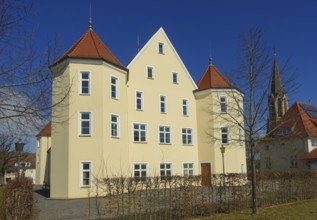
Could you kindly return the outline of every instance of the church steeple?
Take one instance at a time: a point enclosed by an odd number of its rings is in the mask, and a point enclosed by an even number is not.
[[[269,113],[268,128],[268,132],[269,132],[277,121],[284,115],[288,108],[288,97],[286,92],[283,87],[283,85],[280,74],[277,62],[276,54],[274,52],[274,61],[272,70],[271,85],[271,91],[270,93],[268,102],[269,106]]]

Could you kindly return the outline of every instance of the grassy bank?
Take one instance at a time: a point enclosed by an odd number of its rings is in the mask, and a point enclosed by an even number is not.
[[[251,209],[236,213],[224,214],[218,214],[208,218],[203,218],[203,220],[243,220],[250,220],[248,219],[255,220],[284,220],[317,220],[317,198],[312,200],[305,200],[287,204],[283,204],[264,208],[258,208],[258,214],[254,215],[251,214]]]

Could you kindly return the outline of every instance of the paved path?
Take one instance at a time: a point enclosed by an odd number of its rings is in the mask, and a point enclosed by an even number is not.
[[[70,220],[74,219],[78,220],[83,219],[99,219],[96,213],[97,213],[95,202],[95,199],[81,199],[61,200],[57,200],[49,199],[48,191],[41,188],[41,186],[34,186],[34,203],[33,220]]]

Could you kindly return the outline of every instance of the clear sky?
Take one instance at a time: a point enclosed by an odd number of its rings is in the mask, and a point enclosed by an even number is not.
[[[99,0],[37,0],[35,4],[35,10],[38,14],[34,22],[35,30],[39,45],[44,46],[47,41],[57,35],[63,47],[63,53],[85,33],[88,27],[90,1],[92,6],[93,29],[119,60],[126,65],[137,54],[137,35],[142,47],[159,28],[163,27],[174,46],[196,83],[208,64],[208,60],[211,52],[214,64],[224,75],[237,66],[236,55],[240,47],[239,34],[253,26],[261,27],[264,31],[264,37],[272,46],[272,62],[273,60],[273,47],[275,47],[280,68],[285,64],[286,60],[290,59],[290,68],[297,73],[299,89],[289,97],[290,105],[295,101],[311,102],[317,106],[317,74],[315,66],[317,62],[317,1],[313,0],[197,0],[162,0],[158,1],[144,0],[117,0],[113,1]]]

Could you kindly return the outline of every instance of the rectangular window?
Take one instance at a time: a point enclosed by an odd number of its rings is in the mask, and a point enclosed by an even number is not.
[[[90,187],[91,185],[91,176],[92,166],[91,162],[81,162],[81,178],[80,183],[81,187]]]
[[[160,96],[160,113],[166,113],[166,96]]]
[[[222,129],[221,127],[221,143],[224,144],[228,144],[229,143],[228,134],[228,128],[227,127],[223,127]]]
[[[172,164],[170,163],[161,163],[160,166],[160,179],[163,181],[171,179],[172,173]]]
[[[172,82],[176,84],[178,83],[178,73],[174,72],[172,74]]]
[[[89,112],[80,112],[80,135],[88,136],[91,135],[91,113]]]
[[[133,136],[134,136],[133,138],[134,142],[146,142],[146,124],[135,124],[137,123],[133,124]]]
[[[119,116],[117,115],[111,114],[111,136],[114,137],[119,137]]]
[[[158,43],[158,50],[159,54],[164,54],[164,44],[162,43]]]
[[[190,176],[194,175],[194,163],[184,163],[183,166],[183,175],[186,176]]]
[[[159,143],[162,144],[170,144],[171,142],[171,128],[167,126],[159,126]]]
[[[133,171],[135,180],[138,181],[145,181],[147,176],[147,164],[145,163],[138,163],[134,164],[134,169]]]
[[[153,68],[151,67],[147,67],[147,78],[152,79],[154,78]]]
[[[116,99],[118,99],[118,78],[117,78],[113,76],[111,78],[111,98]]]
[[[220,112],[223,113],[227,113],[227,102],[226,97],[222,96],[220,98]]]
[[[90,93],[90,73],[86,71],[81,71],[80,74],[80,94],[85,95],[89,95]]]
[[[312,137],[311,142],[312,147],[317,147],[317,138],[313,138]]]
[[[139,110],[143,110],[143,93],[138,91],[136,93],[136,109]]]
[[[185,145],[191,145],[192,143],[192,129],[188,128],[182,128],[182,144]]]
[[[183,116],[188,116],[188,100],[184,99],[182,101],[182,110]]]

